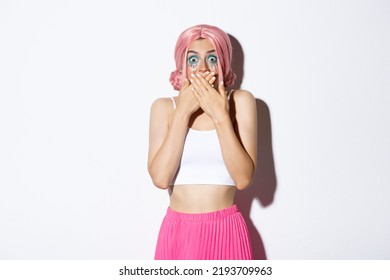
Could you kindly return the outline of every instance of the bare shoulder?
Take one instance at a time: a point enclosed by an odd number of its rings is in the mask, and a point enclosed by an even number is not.
[[[232,97],[234,100],[241,101],[245,101],[245,100],[249,102],[254,101],[255,99],[254,95],[249,91],[248,90],[244,90],[240,89],[241,90],[234,90],[232,93]]]
[[[161,111],[160,110],[164,111],[169,112],[173,110],[173,106],[171,98],[167,97],[165,98],[159,98],[157,99],[152,103],[151,108],[152,111],[157,110]]]
[[[232,94],[231,98],[231,102],[233,102],[236,109],[237,110],[244,109],[256,105],[256,100],[254,96],[250,91],[246,90],[235,90],[230,94]]]
[[[172,102],[172,99],[167,97],[168,98],[159,98],[154,101],[151,106],[150,113],[151,117],[150,119],[151,121],[160,123],[161,122],[168,122],[174,110],[174,106]]]
[[[247,151],[252,151],[252,158],[255,158],[255,154],[256,146],[255,141],[257,133],[257,111],[256,100],[252,93],[246,90],[237,90],[233,92],[230,98],[230,112],[232,121],[235,131],[237,135],[243,143],[245,143]]]
[[[164,115],[166,116],[172,113],[174,108],[172,103],[172,99],[168,97],[163,97],[165,98],[159,98],[153,101],[150,111],[152,115],[157,115],[160,117]]]

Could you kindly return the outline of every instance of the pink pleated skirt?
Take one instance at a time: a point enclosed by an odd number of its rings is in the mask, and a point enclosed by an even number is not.
[[[168,208],[167,213],[162,223],[158,237],[155,255],[155,260],[248,260],[252,259],[252,251],[247,226],[241,214],[238,210],[236,204],[230,207],[219,211],[204,213],[181,213]]]

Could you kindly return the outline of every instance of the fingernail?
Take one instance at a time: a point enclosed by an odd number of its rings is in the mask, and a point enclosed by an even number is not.
[[[211,72],[211,75],[214,76],[216,74],[213,72]]]
[[[191,72],[191,77],[195,77],[196,76],[192,73]]]
[[[200,76],[199,72],[198,74],[195,75],[199,77],[200,77]]]

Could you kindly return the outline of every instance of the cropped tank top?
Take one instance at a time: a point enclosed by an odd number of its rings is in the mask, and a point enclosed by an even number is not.
[[[223,159],[218,137],[215,129],[203,131],[196,130],[189,128],[185,141],[180,164],[176,173],[170,184],[173,185],[203,184],[214,185],[221,185],[236,186],[226,167]],[[176,109],[176,104],[173,98],[171,98],[175,109]]]

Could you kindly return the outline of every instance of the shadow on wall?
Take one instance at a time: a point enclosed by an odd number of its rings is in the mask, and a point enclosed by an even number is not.
[[[266,103],[260,99],[256,99],[258,128],[257,135],[258,139],[257,148],[257,169],[251,186],[247,190],[236,192],[236,202],[247,224],[250,235],[254,259],[259,260],[267,259],[264,245],[259,231],[255,226],[250,216],[251,209],[253,201],[257,201],[261,205],[265,207],[269,206],[273,201],[277,183],[274,164],[272,145],[271,122],[269,109]],[[233,48],[233,56],[232,67],[237,76],[235,83],[235,88],[240,89],[244,73],[244,54],[241,46],[237,39],[229,35]]]

